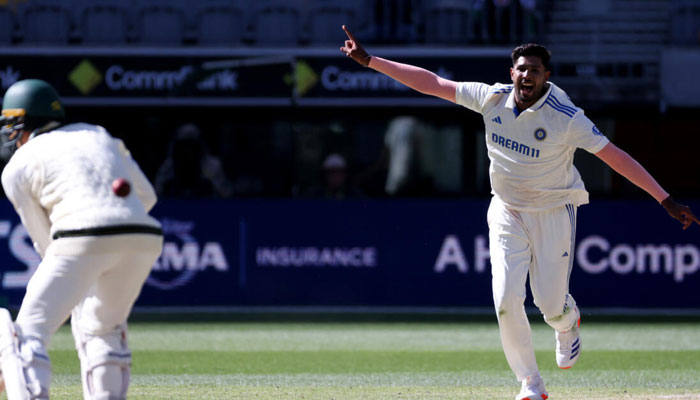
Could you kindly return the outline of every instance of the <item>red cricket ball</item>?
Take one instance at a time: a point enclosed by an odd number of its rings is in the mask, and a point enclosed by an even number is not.
[[[130,192],[131,188],[129,183],[126,179],[122,178],[116,178],[112,183],[112,189],[115,195],[122,197],[126,197]]]

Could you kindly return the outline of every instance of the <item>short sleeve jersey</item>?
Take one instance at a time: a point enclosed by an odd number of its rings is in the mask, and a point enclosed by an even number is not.
[[[580,205],[588,203],[588,194],[579,173],[573,165],[574,152],[578,147],[595,154],[610,142],[585,115],[583,111],[572,103],[564,91],[551,82],[542,98],[532,106],[519,113],[516,107],[512,85],[497,84],[491,85],[475,82],[460,82],[456,92],[456,103],[483,115],[485,127],[487,149],[490,162],[490,177],[493,195],[499,198],[510,208],[523,211],[541,211],[569,204]]]

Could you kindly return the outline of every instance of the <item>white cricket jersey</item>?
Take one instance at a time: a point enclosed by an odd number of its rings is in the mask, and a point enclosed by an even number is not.
[[[456,92],[456,103],[482,114],[485,126],[487,148],[490,161],[490,177],[493,195],[499,198],[509,208],[524,211],[541,211],[568,204],[579,205],[588,203],[588,194],[579,173],[573,165],[574,152],[578,147],[595,154],[610,142],[585,115],[583,111],[572,103],[564,91],[548,81],[548,89],[539,101],[518,115],[512,85],[497,84],[491,85],[475,82],[460,82]]]
[[[42,257],[52,240],[51,236],[58,230],[68,230],[126,224],[140,224],[159,227],[159,222],[147,214],[156,202],[155,191],[126,148],[122,141],[111,136],[102,127],[86,124],[71,124],[32,138],[17,150],[2,172],[2,184],[7,196],[17,211],[37,250]],[[131,183],[131,194],[125,197],[118,197],[113,193],[111,185],[116,178],[125,178]]]

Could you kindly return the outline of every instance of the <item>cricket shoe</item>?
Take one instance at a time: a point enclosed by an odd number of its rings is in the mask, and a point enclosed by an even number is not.
[[[543,381],[540,375],[536,375],[534,376],[530,376],[523,380],[521,389],[520,393],[516,396],[516,400],[545,400],[549,397],[544,385]]]
[[[556,331],[556,359],[558,367],[562,369],[570,369],[577,361],[581,352],[581,341],[579,333],[580,329],[580,313],[577,306],[574,310],[577,316],[576,322],[569,331],[563,332]]]

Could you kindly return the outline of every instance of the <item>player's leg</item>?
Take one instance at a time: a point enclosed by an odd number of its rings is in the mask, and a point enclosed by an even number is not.
[[[126,320],[144,282],[161,251],[162,238],[150,235],[130,235],[108,239],[115,252],[101,255],[101,262],[106,267],[105,271],[98,279],[85,300],[74,309],[71,323],[74,337],[81,362],[81,371],[85,399],[91,400],[114,399],[125,399],[130,377],[131,353],[128,346]]]
[[[575,303],[569,293],[569,279],[574,257],[575,217],[575,206],[564,206],[555,209],[537,213],[529,213],[527,217],[532,216],[532,221],[528,220],[529,232],[532,238],[533,260],[531,270],[530,283],[535,303],[543,313],[546,322],[556,330],[567,330],[576,322],[575,313],[571,313]]]
[[[16,322],[16,335],[17,353],[22,361],[22,374],[4,373],[5,384],[9,393],[15,390],[9,388],[25,385],[31,398],[47,398],[51,377],[51,365],[46,348],[51,337],[68,316],[72,308],[82,297],[89,287],[88,281],[95,275],[93,271],[74,266],[74,257],[56,257],[49,252],[39,266],[29,282]]]
[[[557,362],[560,367],[567,368],[575,363],[580,353],[581,343],[578,334],[578,323],[580,316],[575,300],[569,293],[569,280],[574,258],[574,251],[576,216],[576,207],[569,205],[537,214],[537,218],[528,225],[533,236],[533,247],[534,261],[531,268],[530,281],[532,291],[535,302],[543,314],[546,322],[557,331]]]
[[[24,374],[23,360],[20,354],[20,349],[17,330],[15,325],[8,311],[4,308],[0,308],[0,369],[3,375],[3,387],[6,387],[8,398],[12,400],[16,399],[21,400],[30,399],[30,394]]]
[[[518,380],[522,381],[528,377],[539,375],[532,343],[530,326],[524,307],[524,302],[526,295],[526,281],[531,258],[531,254],[527,236],[519,213],[506,209],[502,202],[494,198],[489,208],[488,215],[490,250],[492,269],[492,283],[494,303],[496,309],[503,349],[507,360]]]
[[[109,331],[94,335],[82,332],[79,324],[72,321],[72,330],[78,352],[81,365],[81,379],[83,387],[83,392],[85,400],[109,400],[126,399],[126,395],[130,378],[131,353],[126,342],[126,323],[119,324]],[[73,319],[79,319],[80,311],[77,307],[73,314]]]

